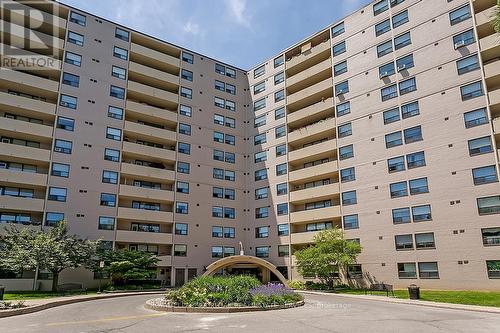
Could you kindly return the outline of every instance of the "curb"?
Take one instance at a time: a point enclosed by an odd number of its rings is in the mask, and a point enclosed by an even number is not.
[[[155,305],[151,303],[154,299],[146,301],[145,308],[152,310],[164,312],[192,313],[229,313],[248,312],[265,311],[285,309],[293,308],[302,306],[306,303],[303,300],[298,302],[281,305],[275,305],[264,307],[253,306],[235,307],[192,307],[170,306]]]
[[[500,307],[494,307],[473,305],[461,304],[447,303],[427,301],[415,300],[410,300],[395,298],[384,298],[377,296],[354,295],[350,294],[333,293],[310,291],[296,290],[297,292],[306,294],[327,295],[331,295],[343,297],[348,298],[353,298],[373,301],[386,302],[390,303],[410,305],[431,307],[445,309],[468,311],[490,313],[496,314],[500,314]]]
[[[47,309],[51,308],[70,304],[83,302],[97,300],[113,298],[132,296],[136,296],[156,294],[161,294],[165,293],[156,291],[154,292],[147,292],[127,293],[123,293],[103,294],[94,296],[78,298],[57,300],[43,304],[35,305],[17,309],[4,310],[0,311],[0,318],[3,318],[20,315],[38,312]]]

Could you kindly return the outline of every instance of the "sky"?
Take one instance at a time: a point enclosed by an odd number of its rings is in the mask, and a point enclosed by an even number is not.
[[[60,0],[64,3],[112,21],[227,63],[243,69],[249,69],[277,54],[289,46],[314,33],[370,2],[369,0]]]

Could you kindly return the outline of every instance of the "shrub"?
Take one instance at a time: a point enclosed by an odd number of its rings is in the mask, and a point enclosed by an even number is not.
[[[253,297],[253,305],[262,307],[272,305],[281,305],[289,303],[293,303],[302,300],[302,296],[285,287],[283,284],[267,283],[269,284],[257,287],[250,290],[250,293]]]
[[[303,281],[293,280],[288,282],[288,286],[292,289],[300,290],[304,290],[305,289],[305,285]]]

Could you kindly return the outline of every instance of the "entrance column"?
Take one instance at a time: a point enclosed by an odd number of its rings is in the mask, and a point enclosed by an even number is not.
[[[270,282],[270,270],[264,267],[261,268],[262,276],[262,281],[265,285],[266,284]]]

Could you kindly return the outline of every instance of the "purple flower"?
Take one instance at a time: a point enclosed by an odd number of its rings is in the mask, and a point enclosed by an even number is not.
[[[279,283],[267,283],[269,284],[258,286],[260,287],[252,288],[249,293],[253,296],[257,295],[270,296],[275,296],[292,295],[294,292],[290,289]]]

